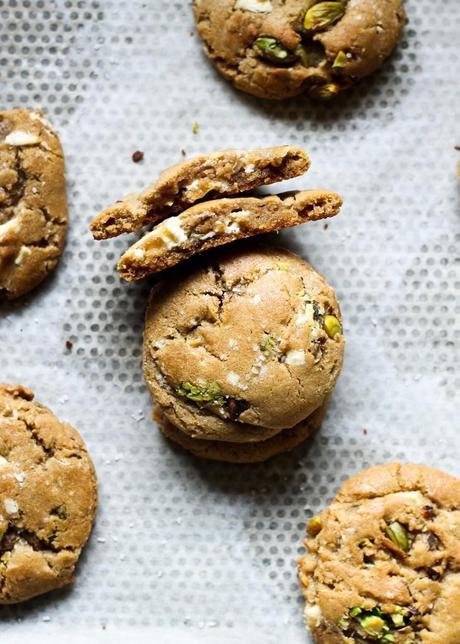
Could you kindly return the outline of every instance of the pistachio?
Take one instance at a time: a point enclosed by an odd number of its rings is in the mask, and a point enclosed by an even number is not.
[[[186,381],[176,387],[176,393],[180,396],[197,403],[213,403],[221,406],[225,403],[225,399],[217,382],[210,383],[202,386],[193,384]]]
[[[405,622],[404,615],[399,612],[395,612],[390,615],[392,621],[395,627],[398,628],[405,626]]]
[[[327,83],[323,84],[312,85],[309,90],[309,95],[315,99],[328,100],[337,96],[341,89],[339,85],[335,83]]]
[[[66,519],[68,515],[66,506],[63,504],[53,509],[52,513],[57,515],[60,519]]]
[[[315,536],[321,531],[322,527],[322,523],[321,518],[319,515],[314,515],[309,521],[307,527],[307,531],[309,535],[313,537]]]
[[[332,65],[333,68],[341,68],[345,67],[346,64],[348,59],[346,53],[342,50],[340,50],[337,54]]]
[[[355,617],[362,613],[362,609],[360,607],[356,606],[357,607],[352,607],[349,612],[350,617]]]
[[[326,1],[324,2],[320,2],[312,6],[306,13],[304,20],[304,29],[316,31],[325,29],[341,19],[345,12],[345,3],[336,1]]]
[[[385,629],[388,629],[384,620],[382,617],[375,615],[369,615],[359,619],[359,622],[362,628],[367,634],[375,637],[379,637],[383,636]]]
[[[8,562],[11,557],[11,553],[9,552],[4,552],[0,557],[0,563],[5,566],[6,566]]]
[[[273,336],[269,335],[265,335],[265,336],[260,346],[262,352],[269,358],[273,357],[279,350],[278,342]]]
[[[276,38],[268,36],[261,36],[255,40],[254,45],[260,56],[271,62],[278,63],[290,63],[296,61],[298,55],[284,48]]]
[[[394,634],[390,633],[386,633],[380,640],[380,642],[387,643],[391,643],[396,641],[395,638]]]
[[[409,550],[409,539],[408,534],[405,528],[398,522],[394,521],[386,527],[386,532],[389,538],[402,550],[407,553]]]
[[[331,315],[326,315],[324,319],[324,328],[328,336],[333,339],[337,335],[341,333],[342,329],[341,325],[339,321],[335,316]]]
[[[307,51],[303,45],[299,43],[294,50],[294,52],[304,67],[308,67],[309,65],[309,59]]]

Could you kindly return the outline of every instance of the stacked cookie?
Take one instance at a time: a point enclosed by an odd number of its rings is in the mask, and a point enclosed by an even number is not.
[[[146,381],[157,403],[154,416],[164,434],[193,453],[206,458],[239,462],[260,461],[298,445],[319,426],[342,365],[344,345],[340,312],[333,290],[308,263],[288,251],[243,244],[218,252],[217,248],[233,241],[338,214],[342,201],[337,194],[323,190],[309,190],[290,194],[259,197],[247,193],[254,188],[299,175],[310,167],[306,153],[294,146],[287,146],[251,151],[228,150],[188,161],[165,171],[156,182],[139,195],[131,195],[101,213],[90,226],[96,240],[135,230],[150,222],[157,225],[124,253],[118,264],[118,271],[125,280],[136,280],[174,266],[211,248],[211,253],[165,274],[153,289],[146,317],[144,367]]]

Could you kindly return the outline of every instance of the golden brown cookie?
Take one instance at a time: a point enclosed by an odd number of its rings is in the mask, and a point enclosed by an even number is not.
[[[20,297],[40,284],[56,266],[63,247],[67,224],[67,206],[65,186],[63,153],[58,136],[39,110],[16,109],[0,113],[0,296],[9,299]]]
[[[250,150],[226,150],[197,157],[164,170],[156,181],[149,186],[140,194],[129,195],[105,210],[94,219],[90,227],[95,239],[103,239],[134,231],[145,225],[155,223],[184,210],[201,200],[229,196],[252,190],[258,187],[298,176],[306,172],[310,164],[307,154],[301,149],[295,146],[286,145],[278,147]]]
[[[72,427],[56,418],[52,412],[33,400],[34,394],[23,386],[0,385],[0,604],[16,603],[72,583],[74,570],[82,549],[88,538],[95,515],[97,503],[96,478],[94,467],[80,436]]]
[[[460,479],[428,467],[409,464],[392,463],[369,468],[346,481],[330,506],[308,524],[307,554],[299,562],[299,574],[306,600],[305,617],[316,642],[331,643],[376,642],[402,644],[460,644]]]
[[[194,12],[197,29],[204,43],[205,52],[223,76],[229,80],[239,89],[256,96],[274,99],[284,99],[307,91],[315,98],[331,98],[356,81],[379,68],[396,46],[405,21],[405,13],[402,7],[402,0],[342,0],[338,1],[298,0],[194,0]]]
[[[315,411],[332,391],[342,366],[344,347],[339,308],[333,289],[307,262],[286,250],[247,245],[242,245],[208,257],[181,272],[172,273],[152,291],[146,316],[144,340],[144,373],[148,387],[166,418],[177,428],[195,438],[235,442],[259,442],[299,423]]]
[[[338,195],[324,190],[309,190],[292,194],[260,198],[252,197],[243,197],[202,202],[185,211],[179,216],[168,218],[143,237],[126,251],[119,261],[117,269],[122,278],[129,281],[137,280],[175,265],[206,250],[258,234],[274,232],[287,227],[292,227],[306,222],[334,216],[339,212],[342,202]]]
[[[271,438],[254,443],[236,443],[219,441],[205,440],[194,438],[177,428],[168,421],[158,406],[154,407],[153,417],[164,436],[176,443],[198,457],[210,460],[215,460],[233,463],[251,463],[262,462],[279,454],[292,450],[306,440],[320,427],[327,409],[327,402],[325,402],[307,418],[292,428],[283,430]]]

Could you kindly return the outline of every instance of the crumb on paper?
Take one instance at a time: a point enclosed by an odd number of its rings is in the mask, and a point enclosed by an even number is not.
[[[194,135],[198,134],[200,127],[198,122],[193,122],[192,125],[192,132]]]
[[[185,149],[181,149],[181,154],[184,158],[187,154],[187,153]]]
[[[324,227],[324,230],[327,230],[329,226],[328,222],[327,224],[326,222],[323,227]]]
[[[140,150],[136,150],[132,155],[132,161],[135,163],[137,163],[143,160],[144,156],[144,152]]]
[[[131,417],[131,418],[137,422],[139,422],[144,419],[144,412],[141,410],[139,410],[139,411],[132,414]]]
[[[67,339],[65,343],[66,350],[69,352],[71,352],[73,348],[73,342],[69,339]]]
[[[363,434],[366,435],[368,434],[368,430],[365,428],[363,428]]]
[[[460,151],[460,145],[455,145],[454,148],[455,150]]]

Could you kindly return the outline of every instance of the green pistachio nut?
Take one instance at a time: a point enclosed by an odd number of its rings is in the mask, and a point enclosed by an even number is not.
[[[271,358],[277,353],[279,348],[277,340],[271,335],[266,335],[263,340],[260,346],[261,350],[267,357]]]
[[[393,623],[396,628],[400,628],[404,626],[405,622],[404,615],[400,613],[392,613],[390,616]]]
[[[342,333],[342,328],[340,323],[338,319],[334,316],[330,315],[326,315],[324,319],[324,328],[328,336],[334,340],[335,336]]]
[[[345,3],[336,1],[327,1],[323,2],[320,2],[312,6],[306,13],[304,20],[304,27],[309,31],[317,31],[325,29],[333,24],[342,18],[345,12]]]
[[[409,539],[408,534],[405,528],[398,522],[394,521],[387,526],[386,531],[389,538],[402,550],[407,553],[409,550]]]
[[[385,643],[392,643],[396,641],[394,634],[390,633],[386,633],[380,640],[380,642]]]
[[[301,63],[304,67],[308,67],[309,65],[309,61],[308,54],[305,48],[302,44],[298,44],[294,50],[294,53],[298,58]]]
[[[257,51],[261,57],[271,62],[279,64],[286,64],[294,62],[297,58],[297,54],[284,48],[276,38],[267,36],[261,36],[255,40],[254,45]]]
[[[344,68],[348,60],[346,53],[342,50],[340,50],[337,54],[332,65],[333,68]]]
[[[309,90],[309,94],[313,99],[329,100],[333,98],[338,95],[342,88],[336,83],[331,83],[312,85]]]
[[[362,609],[361,608],[356,606],[357,607],[352,607],[349,611],[350,618],[351,617],[355,617],[362,613]]]
[[[375,637],[382,637],[388,628],[384,620],[380,617],[376,615],[369,615],[359,619],[359,622],[363,630],[369,635]]]
[[[307,527],[307,531],[310,536],[315,536],[320,532],[322,528],[322,524],[321,517],[317,515],[311,518],[308,523]]]
[[[176,393],[180,396],[197,403],[214,403],[220,405],[224,404],[225,400],[220,387],[217,382],[210,383],[202,386],[200,385],[195,385],[186,381],[176,387]]]

